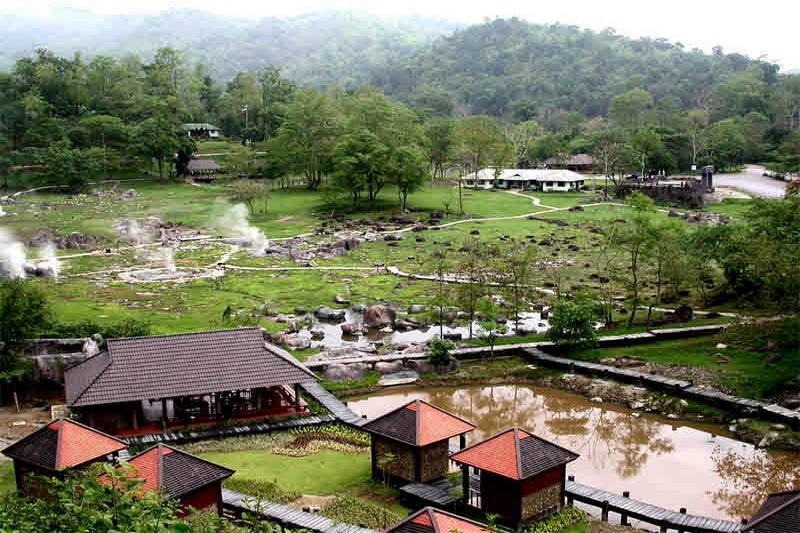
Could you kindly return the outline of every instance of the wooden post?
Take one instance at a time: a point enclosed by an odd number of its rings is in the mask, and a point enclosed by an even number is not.
[[[460,449],[462,449],[466,448],[466,434],[461,434],[459,438],[460,439],[459,442]]]
[[[137,430],[139,429],[138,416],[138,409],[137,405],[133,405],[131,413],[132,417],[132,429]]]
[[[295,400],[295,407],[299,412],[301,405],[301,401],[300,384],[295,384],[294,386]]]
[[[462,484],[463,500],[466,505],[470,505],[470,487],[469,466],[465,464],[461,464],[462,478]]]
[[[622,526],[628,526],[628,517],[626,513],[621,513],[621,520],[620,522]],[[630,492],[624,490],[622,494],[624,498],[630,498]]]
[[[167,427],[167,400],[164,398],[161,399],[162,413],[162,429],[166,431]]]
[[[610,501],[606,500],[602,502],[601,511],[601,521],[604,522],[608,522],[609,508],[609,502]]]
[[[567,504],[571,506],[574,505],[574,499],[571,494],[570,492],[568,495],[567,493]],[[573,482],[575,481],[575,477],[574,475],[570,475],[566,477],[569,482]]]

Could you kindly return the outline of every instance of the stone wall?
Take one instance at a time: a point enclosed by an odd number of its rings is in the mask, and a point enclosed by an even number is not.
[[[422,465],[421,468],[421,482],[425,483],[442,477],[447,473],[448,469],[449,454],[448,441],[447,440],[429,445],[422,449],[421,456]]]
[[[556,512],[560,509],[561,503],[561,483],[557,483],[543,488],[522,498],[522,522],[543,517]]]
[[[382,472],[380,465],[382,457],[387,454],[391,454],[396,456],[395,460],[386,466],[386,469],[391,476],[404,479],[408,481],[414,481],[415,468],[414,465],[414,453],[412,448],[408,446],[389,439],[385,439],[378,436],[373,436],[375,447],[375,462],[374,469],[379,472]]]

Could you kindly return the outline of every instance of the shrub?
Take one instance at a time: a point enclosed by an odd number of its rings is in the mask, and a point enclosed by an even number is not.
[[[581,523],[587,520],[588,516],[585,512],[578,509],[572,506],[568,506],[563,508],[560,512],[543,520],[530,525],[525,529],[525,533],[560,533],[567,528]]]
[[[547,338],[557,344],[577,348],[585,348],[594,346],[597,340],[597,336],[594,326],[593,311],[591,302],[563,300],[555,305],[549,322],[550,328],[547,333]]]
[[[393,513],[375,504],[354,497],[347,496],[336,498],[322,509],[321,514],[330,519],[350,524],[362,525],[365,527],[375,529],[385,529],[398,522],[400,518]]]
[[[301,493],[290,491],[286,491],[278,486],[277,483],[265,480],[243,479],[233,477],[225,481],[226,488],[267,501],[284,504],[295,500],[301,497]]]
[[[438,367],[446,366],[450,361],[450,351],[455,347],[453,343],[445,339],[437,337],[431,341],[429,349],[429,362]]]

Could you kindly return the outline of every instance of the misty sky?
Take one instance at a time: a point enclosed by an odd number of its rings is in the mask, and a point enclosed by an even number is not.
[[[720,44],[726,52],[741,52],[755,58],[764,57],[790,70],[800,69],[800,48],[797,44],[800,3],[796,0],[763,0],[747,3],[734,0],[669,0],[657,2],[650,0],[490,0],[485,2],[444,0],[436,2],[429,0],[378,1],[372,0],[293,0],[280,2],[267,0],[114,0],[0,0],[0,12],[31,12],[46,13],[54,6],[80,8],[106,13],[156,12],[171,8],[189,8],[249,18],[272,16],[282,17],[323,10],[354,10],[386,15],[411,14],[444,18],[469,23],[481,22],[484,18],[518,16],[532,22],[545,23],[558,22],[601,30],[610,26],[622,35],[660,37],[684,44],[688,48],[697,47],[709,52],[712,46]]]

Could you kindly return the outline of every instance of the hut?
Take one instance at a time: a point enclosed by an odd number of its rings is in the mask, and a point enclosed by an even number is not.
[[[222,166],[212,159],[192,159],[187,163],[186,172],[197,182],[213,182],[216,178],[216,174],[223,172],[224,168]]]
[[[127,463],[133,467],[131,475],[142,482],[141,490],[159,492],[165,499],[178,501],[182,509],[182,514],[186,514],[192,509],[204,512],[212,512],[222,515],[223,508],[222,495],[222,481],[230,477],[235,471],[163,444],[158,444],[131,458]],[[107,479],[105,475],[100,477],[102,482]]]
[[[183,123],[182,127],[192,138],[219,138],[221,129],[209,123]]]
[[[425,401],[417,399],[365,424],[362,428],[371,434],[371,455],[373,478],[378,479],[389,478],[393,484],[414,483],[426,483],[443,477],[448,472],[449,444],[450,438],[460,436],[460,448],[465,447],[465,434],[475,429],[474,425]]]
[[[770,494],[761,507],[751,518],[743,528],[743,532],[752,533],[783,533],[800,531],[800,490],[793,490],[785,492]]]
[[[546,168],[560,169],[564,169],[577,172],[591,172],[594,168],[594,160],[592,156],[588,154],[583,153],[569,156],[557,156],[549,158],[545,161]]]
[[[41,497],[47,494],[48,487],[39,476],[63,479],[65,472],[70,470],[83,469],[96,462],[113,460],[119,452],[128,446],[123,441],[72,420],[62,418],[53,421],[29,435],[4,449],[3,453],[13,460],[14,470],[18,491],[25,496]]]
[[[249,328],[160,336],[112,339],[107,341],[105,350],[65,370],[65,383],[68,408],[89,425],[116,435],[132,436],[160,433],[177,428],[206,427],[237,421],[263,421],[270,418],[308,414],[307,406],[301,399],[300,390],[301,384],[317,382],[316,376],[284,350],[265,342],[261,328]]]
[[[449,533],[455,531],[461,533],[489,533],[490,529],[486,526],[478,522],[444,511],[430,507],[425,507],[409,516],[391,528],[386,531],[386,533]]]
[[[463,186],[480,189],[491,189],[495,188],[504,189],[533,190],[546,192],[551,191],[579,191],[584,187],[585,179],[582,175],[568,170],[536,169],[497,169],[489,167],[463,177]]]
[[[484,514],[497,514],[501,523],[515,528],[558,512],[563,507],[565,491],[566,465],[580,456],[519,428],[512,428],[452,455],[451,460],[462,466],[465,504],[480,509]],[[475,475],[470,476],[469,467],[473,468]]]

